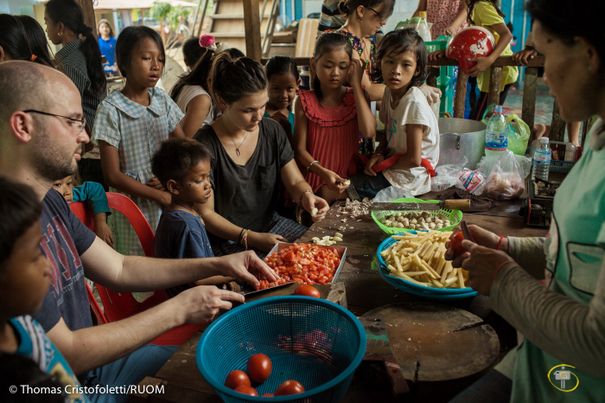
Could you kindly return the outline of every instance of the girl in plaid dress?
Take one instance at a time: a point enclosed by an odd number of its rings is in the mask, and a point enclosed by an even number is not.
[[[153,175],[151,167],[151,158],[162,142],[171,136],[184,137],[180,124],[183,114],[167,94],[155,87],[162,74],[165,60],[164,49],[159,35],[147,26],[126,27],[119,36],[116,47],[117,64],[126,81],[125,87],[120,91],[114,92],[101,103],[97,112],[92,136],[100,145],[102,167],[106,180],[113,189],[125,193],[135,201],[151,225],[155,230],[161,213],[161,206],[168,206],[171,202],[170,194],[161,188],[158,180]],[[111,218],[116,249],[123,254],[143,254],[137,238],[125,218],[119,214],[113,214]]]

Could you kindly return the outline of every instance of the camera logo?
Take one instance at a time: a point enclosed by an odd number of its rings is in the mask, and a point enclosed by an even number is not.
[[[566,393],[575,391],[579,387],[580,383],[578,376],[574,373],[575,367],[567,364],[560,364],[551,368],[548,374],[548,379],[552,386],[556,389],[562,392],[566,392]]]

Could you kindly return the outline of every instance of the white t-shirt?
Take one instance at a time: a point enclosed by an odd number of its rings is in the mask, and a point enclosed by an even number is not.
[[[436,168],[439,157],[439,134],[438,121],[423,92],[418,87],[412,86],[400,100],[397,106],[393,109],[391,103],[391,90],[386,88],[383,100],[384,116],[388,148],[395,153],[407,153],[407,138],[406,125],[415,124],[424,126],[424,133],[422,141],[421,156],[429,161]],[[408,190],[413,195],[420,195],[430,192],[431,188],[430,176],[424,167],[416,167],[409,170],[397,169],[387,169],[382,173],[392,186]]]
[[[200,123],[200,128],[206,124],[211,124],[214,120],[215,116],[214,111],[214,107],[212,104],[212,100],[210,96],[201,86],[197,85],[185,85],[181,90],[176,100],[176,103],[182,111],[184,113],[186,113],[187,106],[192,99],[200,95],[204,95],[210,98],[211,102],[211,107],[207,117],[204,121]]]

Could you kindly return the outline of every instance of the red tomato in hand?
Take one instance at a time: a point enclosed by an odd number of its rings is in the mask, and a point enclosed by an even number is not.
[[[299,394],[305,391],[304,387],[296,380],[286,380],[279,386],[275,393],[275,396],[284,395]]]
[[[462,232],[461,231],[457,231],[452,237],[450,240],[450,247],[452,250],[454,254],[454,256],[459,256],[465,253],[466,251],[462,245],[462,241],[464,240],[464,236]]]
[[[312,297],[319,298],[321,297],[320,291],[316,288],[310,285],[304,284],[302,284],[295,289],[294,294],[299,295]]]
[[[234,370],[229,373],[227,377],[224,385],[232,389],[236,389],[237,387],[242,385],[246,386],[251,387],[251,383],[250,379],[247,374],[243,371],[239,370]]]
[[[238,387],[234,389],[236,391],[242,394],[253,396],[258,396],[258,393],[256,389],[251,387],[252,386],[240,385]]]
[[[270,358],[264,354],[260,353],[252,356],[249,358],[247,366],[247,372],[251,380],[256,384],[262,384],[270,375],[272,371],[272,362]]]

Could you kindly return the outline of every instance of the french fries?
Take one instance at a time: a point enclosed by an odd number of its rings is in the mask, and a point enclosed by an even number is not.
[[[383,251],[381,253],[391,274],[407,280],[427,287],[446,288],[463,288],[468,286],[468,271],[453,267],[451,262],[445,260],[444,255],[446,251],[445,243],[451,237],[451,232],[430,231],[413,234],[409,234],[393,236],[398,241]]]

